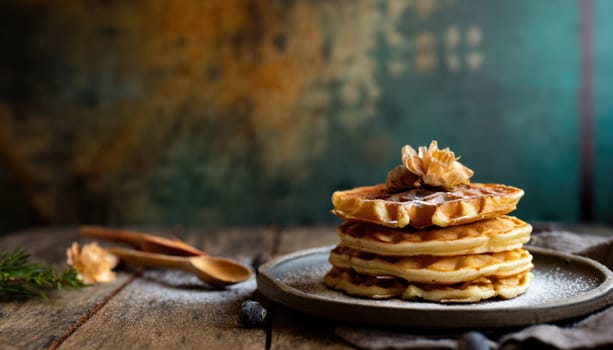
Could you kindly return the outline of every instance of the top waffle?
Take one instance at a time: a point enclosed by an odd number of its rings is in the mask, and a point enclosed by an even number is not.
[[[334,208],[332,212],[343,219],[369,222],[388,227],[399,228],[409,226],[416,228],[423,228],[434,225],[444,227],[469,223],[502,215],[513,211],[524,192],[519,188],[498,184],[469,183],[459,185],[448,191],[439,191],[422,187],[414,188],[401,192],[391,192],[385,184],[355,188],[343,191],[337,191],[331,196]]]

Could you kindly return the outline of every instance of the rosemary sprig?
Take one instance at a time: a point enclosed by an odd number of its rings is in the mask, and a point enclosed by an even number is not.
[[[46,290],[66,288],[76,288],[86,286],[77,276],[77,271],[72,267],[57,273],[51,265],[29,262],[30,255],[23,249],[19,249],[14,251],[0,254],[0,293],[28,295],[38,295],[47,299]]]

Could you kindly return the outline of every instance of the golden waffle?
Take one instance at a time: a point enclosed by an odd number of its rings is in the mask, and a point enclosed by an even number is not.
[[[343,219],[362,221],[395,228],[400,228],[409,225],[415,228],[422,228],[434,225],[444,227],[469,223],[502,215],[513,211],[524,192],[520,189],[514,187],[497,184],[489,184],[471,183],[456,186],[452,191],[439,191],[423,187],[415,188],[403,192],[393,193],[388,190],[385,184],[363,187],[358,187],[350,190],[333,192],[332,200],[334,208],[332,212]]]
[[[417,299],[422,299],[430,301],[447,303],[456,302],[476,302],[498,296],[505,299],[513,298],[525,292],[529,286],[532,276],[531,272],[525,272],[512,276],[501,278],[481,278],[474,281],[449,285],[410,283],[398,278],[383,276],[374,277],[357,273],[350,269],[342,269],[334,267],[326,275],[324,281],[327,286],[347,293],[347,294],[369,298],[380,299],[399,297],[410,300]]]
[[[386,275],[398,277],[411,282],[445,284],[452,284],[470,281],[489,276],[506,277],[530,270],[533,266],[532,257],[528,251],[523,249],[494,253],[441,257],[426,255],[403,257],[384,256],[362,252],[340,245],[331,251],[329,261],[334,267],[352,269],[359,273],[373,276]]]
[[[343,223],[337,230],[343,245],[358,250],[381,255],[404,256],[425,255],[448,256],[497,252],[521,248],[523,244],[529,241],[532,227],[528,224],[514,217],[504,215],[499,217],[464,225],[418,230],[408,228],[398,229],[388,228],[372,224],[353,221]]]

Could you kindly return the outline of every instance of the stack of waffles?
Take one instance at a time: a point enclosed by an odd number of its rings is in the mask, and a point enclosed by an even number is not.
[[[450,149],[439,150],[434,140],[428,148],[420,146],[418,152],[408,145],[402,148],[402,164],[389,172],[386,183],[336,192],[332,195],[333,213],[345,220],[337,230],[341,241],[330,253],[332,268],[325,276],[325,283],[328,287],[358,296],[379,299],[397,297],[410,300],[419,299],[437,302],[474,302],[495,297],[512,298],[525,292],[531,281],[532,255],[522,247],[530,238],[532,227],[518,218],[506,215],[514,210],[523,193],[522,189],[498,184],[470,183],[472,171],[461,164]]]

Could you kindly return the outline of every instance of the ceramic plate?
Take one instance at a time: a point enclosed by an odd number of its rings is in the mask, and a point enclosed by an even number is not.
[[[332,246],[301,251],[277,258],[260,267],[257,279],[258,289],[268,298],[295,310],[317,316],[352,322],[407,327],[436,327],[455,328],[516,326],[563,320],[588,314],[613,303],[613,273],[604,266],[590,259],[540,248],[527,247],[533,255],[535,267],[531,285],[526,293],[510,300],[497,299],[471,304],[443,304],[421,301],[406,301],[398,299],[374,300],[354,297],[326,288],[322,281],[325,274],[331,267],[327,260]]]

